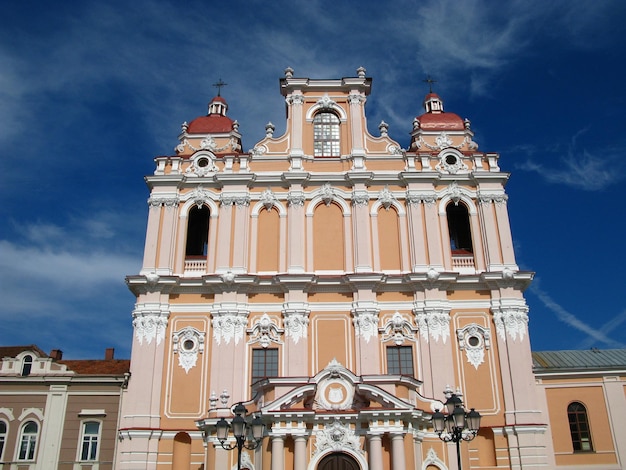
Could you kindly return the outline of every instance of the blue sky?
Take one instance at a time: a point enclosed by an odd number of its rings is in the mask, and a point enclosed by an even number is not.
[[[626,347],[625,251],[626,128],[626,2],[620,1],[388,1],[218,1],[49,2],[24,0],[3,3],[0,32],[0,345],[36,344],[46,351],[60,347],[68,358],[102,358],[106,347],[116,347],[116,357],[130,357],[132,297],[123,278],[140,270],[147,213],[147,190],[142,177],[153,172],[153,156],[172,154],[182,122],[206,113],[206,105],[217,91],[211,85],[221,78],[228,83],[222,93],[229,103],[229,116],[239,121],[246,151],[264,136],[264,125],[272,120],[279,136],[284,130],[284,103],[277,83],[287,65],[295,69],[295,75],[326,79],[353,75],[363,65],[374,84],[366,108],[369,128],[375,135],[381,119],[390,124],[389,134],[407,148],[413,116],[421,114],[427,74],[438,80],[433,89],[443,97],[446,109],[470,119],[480,150],[501,153],[500,168],[513,174],[506,191],[519,266],[538,273],[526,296],[530,307],[530,331],[533,350]]]

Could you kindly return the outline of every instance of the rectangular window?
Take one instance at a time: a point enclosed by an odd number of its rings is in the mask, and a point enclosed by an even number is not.
[[[278,376],[278,349],[252,349],[252,375],[251,379],[252,383],[267,377],[274,377]]]
[[[98,443],[100,431],[100,423],[93,421],[83,423],[83,434],[81,446],[80,459],[82,461],[93,461],[97,460]]]
[[[413,358],[412,346],[391,346],[387,348],[387,373],[389,374],[414,375]]]

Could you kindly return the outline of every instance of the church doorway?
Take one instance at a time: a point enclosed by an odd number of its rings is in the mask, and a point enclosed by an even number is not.
[[[317,466],[317,470],[360,470],[360,467],[357,461],[351,456],[347,454],[340,452],[334,452],[324,457]]]

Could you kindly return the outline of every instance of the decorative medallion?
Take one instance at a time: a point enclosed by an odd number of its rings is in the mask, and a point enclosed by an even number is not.
[[[272,190],[268,187],[261,195],[261,199],[260,199],[267,211],[270,211],[275,204],[276,206],[278,202],[276,197]]]
[[[394,195],[393,194],[389,189],[390,188],[386,187],[379,192],[378,196],[378,200],[383,206],[387,211],[393,203],[395,199]]]
[[[354,388],[352,384],[341,378],[331,378],[331,379],[323,381],[318,387],[316,398],[317,405],[326,410],[344,410],[349,409],[352,407],[354,396]]]
[[[178,354],[178,364],[188,373],[190,369],[196,365],[199,353],[204,353],[204,347],[205,333],[189,326],[173,334],[173,349],[174,353]]]
[[[335,197],[335,193],[330,183],[325,183],[320,189],[320,194],[321,198],[326,205],[329,206]]]
[[[465,351],[468,362],[478,369],[478,366],[484,362],[485,350],[490,348],[490,334],[489,330],[477,324],[473,323],[457,330],[457,336],[460,349]]]

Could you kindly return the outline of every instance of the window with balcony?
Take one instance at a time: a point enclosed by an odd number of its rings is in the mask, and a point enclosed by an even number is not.
[[[413,352],[411,346],[389,346],[386,351],[387,359],[387,374],[394,374],[407,375],[414,376],[413,358]]]
[[[19,450],[17,458],[18,461],[29,461],[34,460],[37,442],[38,432],[38,424],[33,421],[28,421],[23,426],[21,432]]]
[[[450,237],[450,244],[452,255],[471,255],[473,251],[469,214],[467,206],[461,202],[455,204],[451,202],[446,208],[449,235]]]
[[[586,408],[581,402],[573,402],[568,405],[567,412],[573,448],[574,452],[592,452],[593,449],[590,430]]]
[[[205,205],[200,208],[194,206],[189,213],[187,229],[186,251],[185,252],[186,257],[207,257],[208,241],[209,219],[209,209]]]
[[[83,423],[82,428],[82,435],[80,443],[80,461],[96,461],[98,457],[99,442],[100,436],[100,422],[94,421],[88,421]]]
[[[251,384],[259,380],[269,377],[274,377],[278,376],[278,349],[274,348],[261,348],[252,350],[252,371]]]
[[[314,127],[314,157],[340,157],[340,120],[333,112],[321,112],[316,114],[313,121]]]

